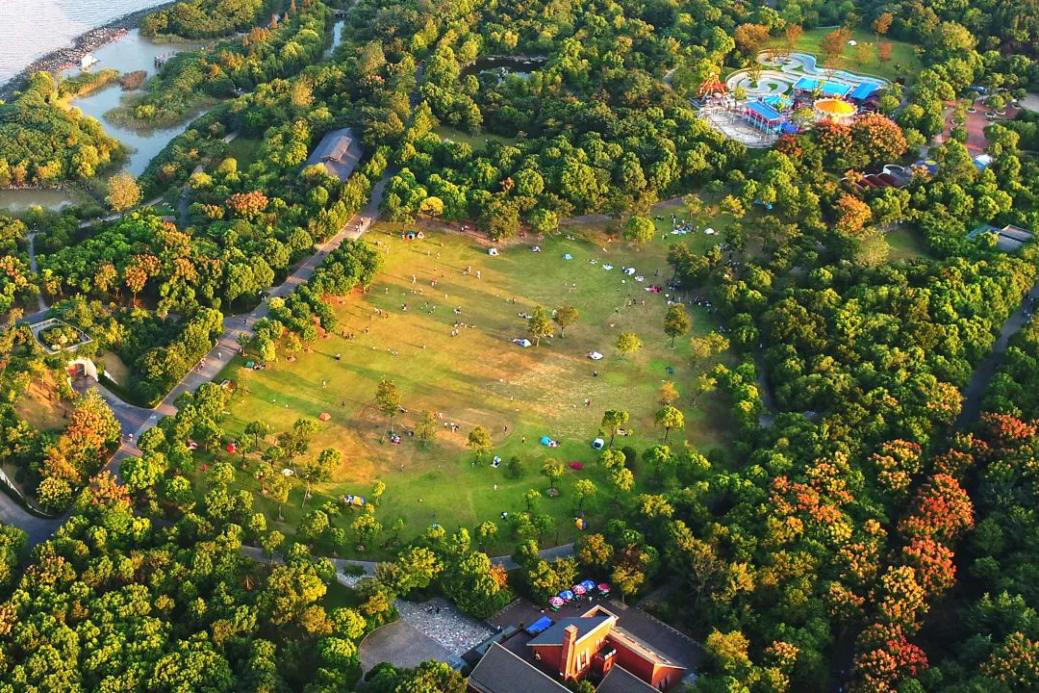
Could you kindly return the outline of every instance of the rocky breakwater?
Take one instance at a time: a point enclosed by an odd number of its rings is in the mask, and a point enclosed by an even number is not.
[[[99,27],[93,28],[76,37],[72,46],[60,48],[45,55],[33,62],[14,77],[0,87],[0,99],[9,100],[12,94],[23,86],[29,76],[39,71],[47,71],[53,74],[80,64],[81,59],[99,48],[124,36],[130,28],[135,28],[145,16],[159,9],[175,4],[175,2],[159,3],[152,7],[127,14]]]

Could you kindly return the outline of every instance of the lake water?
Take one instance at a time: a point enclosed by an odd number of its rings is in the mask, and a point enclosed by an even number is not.
[[[324,56],[326,59],[330,58],[336,48],[340,45],[342,41],[345,22],[344,20],[339,20],[334,23],[332,33],[332,42],[328,49],[326,49]]]
[[[0,83],[5,82],[35,60],[52,51],[71,45],[75,37],[92,28],[103,25],[128,13],[162,4],[160,0],[0,0]]]
[[[73,105],[79,108],[86,114],[99,120],[109,134],[132,149],[126,168],[130,172],[135,175],[142,173],[151,159],[161,151],[170,140],[185,130],[190,123],[191,118],[173,128],[142,130],[131,129],[116,125],[104,118],[104,114],[118,106],[124,95],[139,93],[125,91],[116,83],[73,101]],[[177,52],[197,48],[202,44],[189,42],[155,43],[140,35],[135,28],[119,39],[100,48],[92,54],[99,62],[90,69],[96,71],[111,67],[126,73],[144,69],[150,77],[155,71],[154,62],[156,58],[170,55]],[[79,68],[73,68],[66,73],[79,74]]]
[[[60,209],[71,204],[71,200],[65,192],[60,190],[6,189],[0,189],[0,209],[6,209],[12,212],[20,212],[36,206],[52,209]]]
[[[116,125],[105,118],[105,113],[118,106],[124,95],[138,93],[125,91],[116,83],[73,101],[73,105],[88,115],[100,121],[107,133],[131,149],[125,169],[136,176],[143,172],[150,160],[160,152],[168,142],[186,129],[190,123],[191,117],[173,128],[137,130]],[[155,59],[198,47],[202,44],[192,42],[156,43],[144,38],[136,29],[128,32],[120,38],[97,49],[93,54],[99,62],[90,69],[96,71],[112,67],[123,72],[143,70],[150,76],[155,73]],[[60,190],[0,190],[0,208],[20,211],[34,205],[57,210],[71,203],[70,198]],[[78,67],[65,70],[65,75],[75,75],[81,71]]]
[[[464,67],[461,72],[462,75],[478,75],[482,73],[497,73],[501,79],[507,75],[514,75],[525,78],[529,77],[531,72],[546,63],[546,58],[542,56],[483,56],[477,58],[474,62]]]

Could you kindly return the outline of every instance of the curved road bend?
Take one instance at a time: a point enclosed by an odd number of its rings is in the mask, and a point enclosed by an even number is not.
[[[1024,297],[1017,310],[1013,312],[1004,324],[992,351],[978,366],[974,371],[970,383],[963,391],[964,399],[961,412],[955,424],[957,428],[963,428],[974,422],[980,415],[983,397],[988,386],[1002,362],[1010,338],[1032,320],[1032,302],[1039,302],[1039,284],[1036,284]]]
[[[204,383],[215,379],[240,349],[238,338],[240,334],[252,335],[252,325],[268,313],[267,302],[263,302],[248,314],[227,317],[224,322],[224,331],[206,358],[205,366],[190,371],[153,410],[128,404],[99,383],[94,385],[113,410],[125,436],[132,434],[135,441],[163,417],[176,413],[175,401],[183,392],[193,392]],[[268,295],[283,298],[311,278],[326,254],[338,248],[345,239],[356,240],[362,236],[378,216],[377,211],[390,176],[385,176],[374,185],[368,204],[336,234],[318,246],[316,252],[299,264],[283,283],[268,290]],[[0,522],[18,527],[28,533],[28,546],[32,547],[49,538],[64,521],[65,517],[50,519],[36,517],[28,512],[6,493],[0,491]],[[135,442],[124,441],[107,466],[119,479],[122,461],[128,457],[141,455]]]

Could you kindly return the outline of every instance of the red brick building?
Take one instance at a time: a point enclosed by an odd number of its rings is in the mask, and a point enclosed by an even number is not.
[[[579,616],[562,618],[529,640],[510,640],[489,650],[470,675],[469,690],[478,693],[512,693],[518,684],[530,691],[563,691],[560,683],[582,679],[600,683],[597,690],[667,691],[679,684],[687,672],[685,667],[663,655],[646,642],[618,625],[619,617],[603,606],[597,604]]]

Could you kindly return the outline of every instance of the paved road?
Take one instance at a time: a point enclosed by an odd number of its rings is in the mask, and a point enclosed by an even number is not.
[[[27,235],[27,246],[31,272],[35,275],[39,273],[37,260],[35,250],[35,239],[38,234],[36,230]],[[38,304],[38,311],[43,312],[49,310],[41,292],[37,294]]]
[[[976,368],[968,385],[963,391],[964,399],[960,415],[956,423],[957,428],[963,428],[974,422],[980,414],[983,397],[990,382],[1001,364],[1010,339],[1015,334],[1031,320],[1033,301],[1039,302],[1039,283],[1026,294],[1019,307],[1005,322],[992,352]]]
[[[242,333],[252,334],[252,325],[267,314],[267,305],[264,301],[250,313],[225,319],[224,332],[206,358],[205,366],[188,373],[154,409],[147,409],[128,404],[102,385],[93,384],[112,408],[125,436],[132,434],[133,438],[125,441],[109,463],[108,469],[121,479],[121,463],[128,457],[141,455],[135,444],[141,434],[158,423],[161,418],[176,413],[175,401],[183,392],[193,392],[204,383],[215,379],[240,349],[238,338]],[[337,248],[347,239],[356,240],[364,234],[376,218],[384,190],[390,179],[387,175],[373,186],[370,202],[341,231],[317,247],[317,251],[305,260],[279,285],[268,291],[270,296],[285,297],[311,278],[327,253]],[[29,513],[6,493],[0,491],[0,522],[16,526],[27,532],[30,547],[48,539],[66,518],[49,519],[39,518]],[[22,318],[28,322],[40,313]],[[112,215],[105,220],[114,220],[121,215]],[[31,250],[30,255],[35,270],[34,254]],[[33,233],[30,237],[30,249],[32,245]]]
[[[374,576],[378,562],[350,559],[335,558],[331,559],[339,574],[345,574],[347,569],[361,568],[365,576]],[[575,546],[572,542],[560,546],[544,549],[539,552],[540,557],[547,561],[572,556],[575,550]],[[274,562],[279,563],[283,560],[277,556],[273,559],[268,558],[259,547],[243,546],[241,550],[243,554],[257,561],[267,563]],[[519,568],[510,555],[495,556],[490,559],[492,564],[503,566],[507,570],[513,570]]]
[[[268,314],[268,303],[264,300],[250,313],[224,318],[224,331],[204,360],[204,364],[190,371],[153,410],[143,409],[120,401],[116,395],[97,385],[101,393],[113,408],[123,428],[124,435],[133,435],[132,441],[139,440],[141,434],[157,424],[162,418],[176,413],[176,399],[184,393],[196,391],[203,383],[214,381],[240,350],[239,336],[253,334],[253,325]],[[316,252],[303,261],[282,283],[268,291],[269,296],[285,298],[311,278],[326,254],[337,248],[347,239],[356,240],[365,233],[376,218],[384,190],[389,181],[388,175],[374,185],[370,201],[360,213],[352,218],[342,230],[318,246]],[[108,468],[121,479],[121,464],[126,457],[140,455],[134,443],[127,443],[111,460]]]

